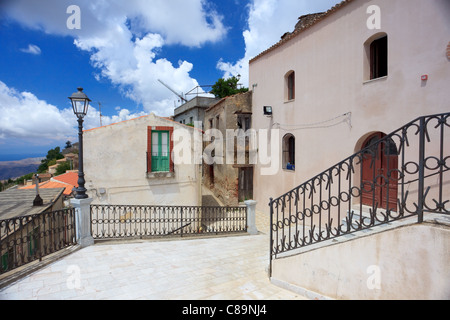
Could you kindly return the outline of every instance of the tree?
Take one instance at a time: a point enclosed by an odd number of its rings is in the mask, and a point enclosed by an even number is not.
[[[58,160],[65,158],[64,157],[64,156],[61,152],[61,151],[60,147],[57,147],[54,149],[49,150],[47,155],[45,159],[41,161],[41,164],[38,169],[38,173],[43,173],[47,172],[49,166],[51,161],[55,160],[55,164],[57,159]]]
[[[248,91],[249,89],[244,87],[240,88],[238,88],[240,79],[239,75],[238,77],[233,76],[233,77],[226,79],[222,79],[224,78],[219,79],[212,87],[211,93],[215,95],[216,98],[222,98],[233,95],[239,93],[249,92]]]
[[[67,141],[66,144],[65,149],[68,149],[72,147],[72,145],[71,141]]]
[[[56,175],[60,175],[66,173],[69,169],[70,171],[70,164],[69,162],[65,162],[60,164],[59,164],[57,168],[55,173]]]

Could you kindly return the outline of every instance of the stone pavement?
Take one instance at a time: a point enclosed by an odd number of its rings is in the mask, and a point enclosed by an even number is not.
[[[31,299],[60,300],[139,300],[304,300],[304,297],[271,284],[267,275],[269,243],[269,238],[266,230],[259,229],[261,234],[254,236],[244,235],[219,238],[211,238],[163,241],[109,242],[95,245],[75,252],[22,279],[0,291],[0,300],[27,300]],[[267,228],[268,217],[258,214],[258,228]]]

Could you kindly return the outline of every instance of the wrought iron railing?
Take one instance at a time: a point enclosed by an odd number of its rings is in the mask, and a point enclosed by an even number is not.
[[[205,207],[161,206],[91,205],[91,212],[92,234],[95,240],[122,239],[142,239],[160,237],[181,237],[191,235],[214,235],[228,233],[238,233],[247,231],[247,207]]]
[[[0,275],[40,259],[76,244],[75,227],[75,209],[60,210],[62,211],[47,212],[35,215],[19,217],[5,220],[0,220]]]
[[[416,215],[419,223],[423,222],[425,212],[450,214],[450,113],[418,118],[393,133],[375,141],[364,149],[346,159],[278,198],[270,200],[271,222],[270,256],[271,260],[279,254],[345,235]]]

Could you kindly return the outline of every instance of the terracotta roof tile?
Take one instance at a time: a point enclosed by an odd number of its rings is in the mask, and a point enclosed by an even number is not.
[[[54,181],[61,182],[71,185],[75,187],[78,187],[78,173],[76,172],[70,172],[54,177],[50,180]]]
[[[66,197],[67,196],[71,195],[73,187],[75,186],[64,183],[53,181],[47,181],[39,184],[39,188],[42,189],[58,189],[63,188],[65,189],[63,193]],[[29,190],[34,189],[37,187],[34,185],[30,185],[32,186],[28,186],[20,188],[20,190]]]

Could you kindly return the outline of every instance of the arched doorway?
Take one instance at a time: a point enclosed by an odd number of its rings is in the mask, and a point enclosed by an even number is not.
[[[364,152],[362,166],[362,204],[372,207],[377,204],[379,208],[385,208],[393,211],[397,211],[398,184],[398,150],[396,144],[392,139],[388,139],[381,142],[379,141],[387,136],[380,132],[370,136],[363,144],[362,149],[369,148]]]

